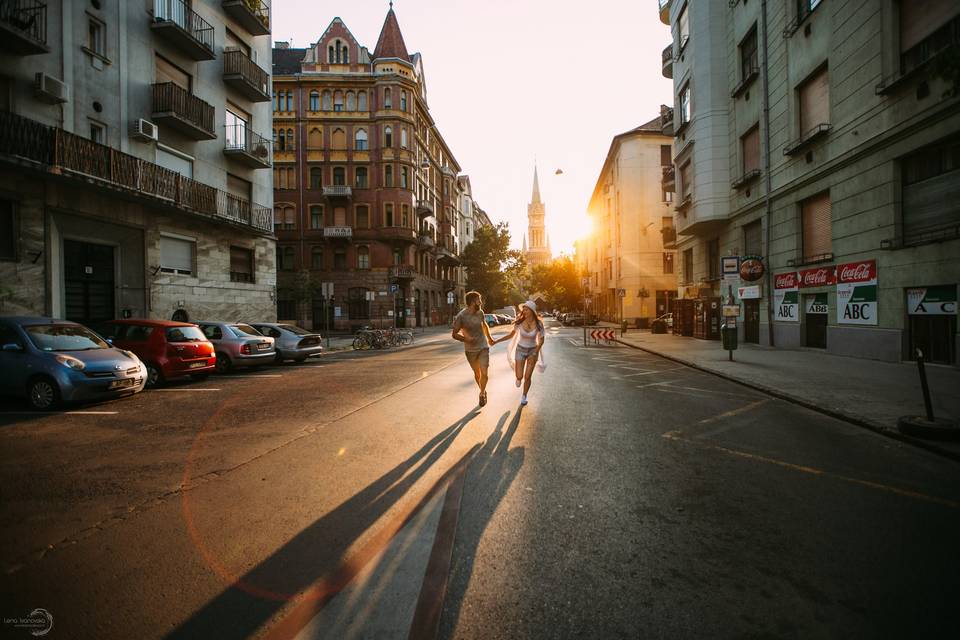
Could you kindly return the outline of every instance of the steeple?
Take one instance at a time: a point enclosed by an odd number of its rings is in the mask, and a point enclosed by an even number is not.
[[[405,45],[401,31],[391,2],[390,8],[385,19],[373,56],[374,59],[387,58],[398,58],[408,62],[410,61],[409,55]]]
[[[541,199],[539,187],[537,168],[535,164],[535,169],[533,187],[533,193],[532,197],[531,204],[541,204]]]
[[[525,255],[527,252],[527,238],[526,233],[524,233],[523,238],[523,246],[522,250]]]

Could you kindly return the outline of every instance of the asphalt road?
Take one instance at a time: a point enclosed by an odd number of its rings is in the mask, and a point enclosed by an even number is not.
[[[0,553],[4,619],[42,606],[53,614],[58,638],[242,638],[257,635],[288,609],[296,596],[321,581],[333,590],[344,585],[377,547],[468,459],[439,634],[443,638],[943,637],[960,626],[955,600],[960,588],[960,465],[717,378],[626,347],[577,347],[578,330],[553,327],[546,348],[548,369],[535,377],[529,405],[522,409],[500,345],[492,351],[490,402],[482,411],[459,345],[440,335],[398,351],[330,354],[319,361],[185,383],[65,414],[29,415],[8,403],[0,413]]]

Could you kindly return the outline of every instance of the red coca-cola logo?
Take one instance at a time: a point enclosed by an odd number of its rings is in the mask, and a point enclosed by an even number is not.
[[[827,286],[836,284],[835,269],[832,265],[826,267],[804,270],[800,272],[800,287],[805,288]]]
[[[747,258],[742,261],[740,268],[740,275],[741,279],[750,282],[758,280],[762,278],[765,271],[763,263],[759,258]]]
[[[838,267],[839,278],[840,282],[864,282],[874,280],[877,272],[875,260],[857,262],[843,264]]]
[[[790,272],[776,275],[774,285],[776,289],[790,289],[797,288],[797,272]]]

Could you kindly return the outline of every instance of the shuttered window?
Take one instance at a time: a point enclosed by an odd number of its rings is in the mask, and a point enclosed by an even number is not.
[[[805,136],[819,125],[831,122],[829,106],[830,98],[828,69],[824,68],[804,83],[799,90],[800,128],[801,136]]]
[[[227,191],[232,195],[239,197],[245,201],[249,201],[251,198],[251,183],[243,179],[227,173]]]
[[[195,242],[184,239],[165,236],[160,236],[160,263],[162,272],[192,275],[193,269],[193,259]]]
[[[253,254],[252,250],[240,247],[230,246],[230,269],[231,281],[238,282],[254,282],[253,258]]]
[[[824,192],[801,202],[802,234],[802,254],[804,262],[829,256],[832,252],[832,213],[829,192]]]
[[[661,166],[668,166],[672,165],[672,149],[671,145],[660,145],[661,153]]]
[[[743,165],[743,175],[760,168],[760,145],[759,126],[755,125],[741,138],[741,142]]]
[[[900,49],[902,53],[915,46],[933,33],[950,19],[960,13],[960,5],[954,0],[903,0],[899,3],[900,23]]]
[[[903,159],[902,164],[903,188],[902,212],[904,243],[913,244],[936,239],[943,235],[943,231],[960,227],[960,161],[960,142],[954,142],[929,146]]]
[[[171,62],[160,56],[155,56],[155,74],[157,83],[173,82],[180,87],[189,92],[191,91],[191,76],[177,67]]]

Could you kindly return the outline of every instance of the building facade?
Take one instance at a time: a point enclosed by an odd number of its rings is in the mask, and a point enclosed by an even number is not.
[[[340,19],[336,17],[314,45],[301,50],[280,45],[274,51],[274,176],[278,274],[278,315],[317,329],[327,327],[345,330],[368,324],[376,326],[424,326],[446,322],[456,306],[447,300],[463,291],[459,256],[463,241],[464,191],[470,183],[459,178],[460,166],[440,134],[429,111],[423,62],[419,53],[408,53],[395,12],[390,8],[373,53],[360,44]]]
[[[663,168],[671,163],[671,137],[663,134],[661,117],[614,137],[594,189],[588,209],[592,233],[577,242],[578,264],[588,280],[586,291],[591,312],[600,318],[611,321],[626,320],[630,326],[646,326],[649,321],[669,311],[677,289],[672,208],[671,195],[662,188]]]
[[[681,297],[705,301],[733,295],[741,304],[740,339],[773,346],[823,349],[829,353],[895,361],[912,358],[918,347],[932,361],[957,364],[957,286],[960,281],[960,190],[960,163],[957,133],[960,129],[960,85],[943,60],[955,59],[960,45],[960,4],[943,0],[920,3],[892,0],[874,0],[855,6],[833,0],[709,3],[660,0],[660,19],[671,26],[674,41],[663,53],[663,75],[674,80],[675,104],[667,113],[674,144],[676,202],[675,220],[681,264]],[[734,258],[752,258],[737,276]],[[724,278],[723,263],[733,272]]]
[[[546,206],[541,199],[537,169],[535,168],[531,201],[528,205],[528,229],[523,241],[523,250],[528,266],[532,267],[550,264],[552,257],[549,241],[549,236],[545,226]]]
[[[121,316],[184,319],[275,319],[270,139],[256,135],[269,130],[269,71],[257,63],[269,57],[270,10],[263,2],[175,1],[129,3],[122,0],[91,2],[34,2],[6,3],[0,17],[0,307],[2,313],[43,314],[93,324]]]

